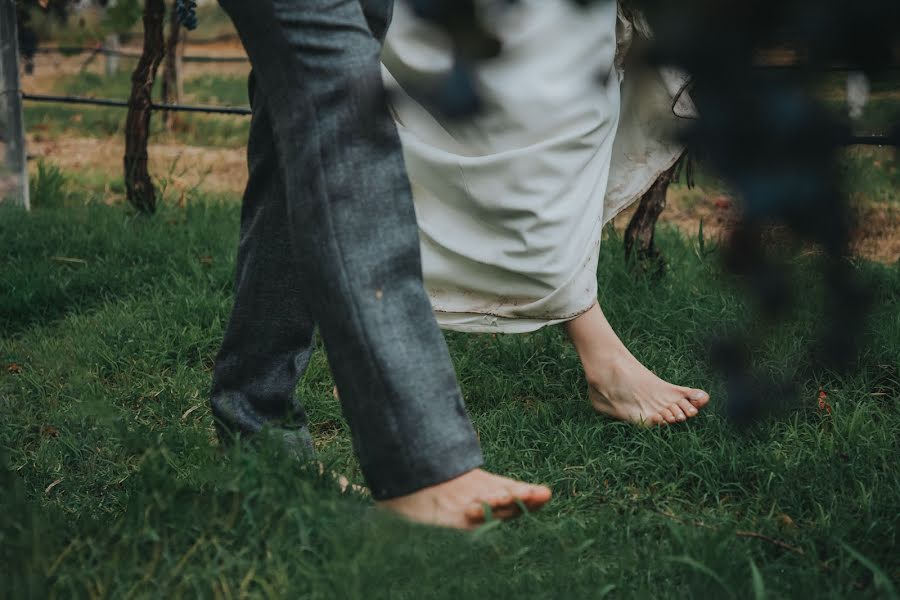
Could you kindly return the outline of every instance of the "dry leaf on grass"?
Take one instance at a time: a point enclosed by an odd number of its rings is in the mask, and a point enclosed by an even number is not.
[[[731,206],[731,201],[729,198],[722,196],[715,198],[713,202],[714,206],[718,209],[729,209]]]
[[[55,438],[59,436],[59,431],[56,427],[49,425],[41,426],[39,432],[42,437],[48,437]]]
[[[796,528],[796,523],[791,517],[786,514],[782,514],[777,517],[779,522],[783,527],[792,528]]]

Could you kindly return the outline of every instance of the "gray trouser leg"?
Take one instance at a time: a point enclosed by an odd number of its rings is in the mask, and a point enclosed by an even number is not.
[[[293,399],[293,388],[307,360],[314,322],[319,326],[364,474],[376,499],[402,495],[452,478],[482,464],[481,452],[464,408],[449,355],[422,285],[417,226],[398,136],[387,109],[380,78],[378,15],[386,27],[391,5],[387,0],[314,0],[220,0],[235,23],[253,65],[256,81],[253,133],[249,150],[251,177],[245,201],[235,307],[216,371],[213,394],[214,411],[226,429],[254,432],[264,425],[276,425],[297,436],[304,432],[305,416]]]
[[[217,425],[224,436],[259,433],[265,426],[277,431],[294,453],[312,454],[312,444],[305,412],[295,396],[295,388],[309,361],[315,324],[306,304],[300,266],[293,253],[287,219],[287,203],[275,148],[271,121],[266,110],[255,110],[252,118],[248,146],[249,178],[243,201],[235,286],[235,302],[215,368],[212,397],[212,406]],[[252,74],[248,86],[252,106],[259,106],[263,100]]]

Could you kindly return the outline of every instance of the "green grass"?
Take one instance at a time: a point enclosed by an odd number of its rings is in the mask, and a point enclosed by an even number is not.
[[[227,76],[208,74],[192,78],[186,85],[186,94],[190,94],[195,101],[205,104],[232,106],[249,106],[247,76]]]
[[[754,359],[760,367],[802,374],[801,391],[780,414],[743,431],[732,427],[716,408],[683,427],[648,431],[598,418],[589,408],[577,357],[558,328],[523,336],[448,335],[466,400],[492,470],[552,485],[556,497],[544,511],[515,522],[466,534],[415,527],[373,511],[366,497],[339,494],[332,482],[282,458],[274,448],[224,450],[216,444],[206,400],[211,366],[229,312],[239,209],[236,203],[195,200],[180,209],[167,202],[155,218],[136,217],[123,207],[107,207],[48,167],[35,180],[35,210],[27,215],[8,208],[0,210],[0,448],[10,468],[0,471],[0,596],[12,598],[82,597],[491,598],[765,598],[897,598],[900,558],[897,551],[900,482],[900,265],[856,264],[876,300],[862,356],[848,375],[816,368],[805,349],[816,329],[812,259],[795,260],[796,282],[810,294],[794,320],[766,335]],[[620,240],[606,239],[599,272],[603,306],[616,329],[641,360],[667,379],[708,389],[721,400],[723,384],[708,366],[704,341],[725,326],[745,327],[751,313],[742,291],[694,241],[665,229],[659,239],[670,266],[660,279],[633,274],[624,265]],[[325,463],[356,481],[361,480],[321,348],[300,386]],[[817,411],[818,388],[826,389],[833,414]]]
[[[248,106],[247,77],[239,75],[204,74],[187,79],[184,84],[187,100],[209,104],[227,106]],[[79,74],[60,77],[55,83],[54,88],[57,93],[79,96],[127,99],[131,90],[131,75],[126,69],[111,77],[107,77],[90,71]],[[161,97],[161,79],[157,78],[154,87],[154,97]]]
[[[852,194],[854,203],[865,203],[879,202],[894,205],[900,205],[900,164],[897,151],[893,148],[855,147],[846,149],[840,161],[841,173],[848,191]]]

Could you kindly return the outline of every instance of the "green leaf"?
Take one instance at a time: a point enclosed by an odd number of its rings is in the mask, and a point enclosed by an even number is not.
[[[732,598],[734,595],[719,575],[705,565],[693,558],[688,556],[669,556],[667,560],[684,564],[709,577],[719,584],[726,593]]]
[[[767,597],[764,581],[762,576],[754,561],[751,558],[750,564],[754,597],[757,600],[765,600]]]

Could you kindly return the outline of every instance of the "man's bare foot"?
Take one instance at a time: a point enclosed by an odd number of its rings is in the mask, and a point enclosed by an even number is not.
[[[589,384],[589,396],[595,410],[612,418],[635,423],[653,425],[672,424],[685,421],[695,416],[709,401],[709,395],[701,390],[674,385],[659,378],[640,363],[627,349],[612,329],[599,307],[596,303],[590,310],[567,324],[567,330],[580,356]]]
[[[328,471],[327,473],[338,486],[342,494],[351,491],[363,495],[368,494],[369,490],[365,487],[357,484],[352,484],[346,476],[333,471]],[[326,476],[326,466],[320,462],[318,464],[319,476]]]
[[[530,484],[495,475],[480,469],[475,469],[453,479],[418,491],[408,495],[378,502],[378,506],[392,511],[412,521],[424,524],[461,529],[472,529],[486,521],[485,505],[490,508],[492,518],[506,520],[518,516],[521,512],[519,501],[530,511],[535,511],[549,501],[552,495],[550,489],[544,486]]]

